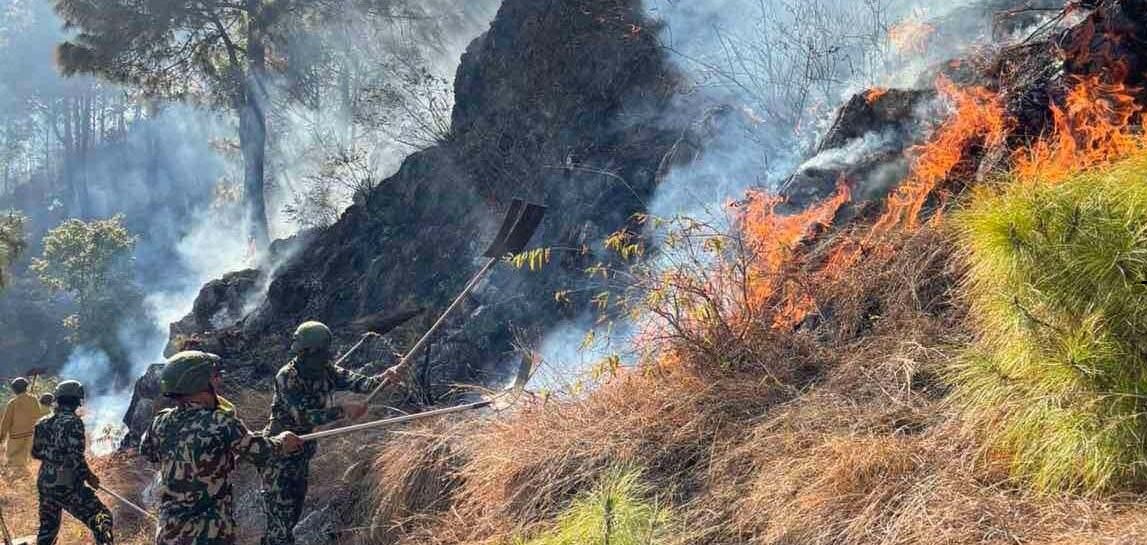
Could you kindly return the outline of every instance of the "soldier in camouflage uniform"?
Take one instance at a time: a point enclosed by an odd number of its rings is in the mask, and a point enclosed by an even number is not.
[[[294,452],[302,446],[298,437],[288,432],[272,438],[251,433],[231,409],[221,408],[216,391],[219,385],[218,355],[188,350],[172,356],[165,365],[161,378],[161,389],[164,396],[174,400],[178,406],[160,412],[141,439],[140,454],[159,465],[161,478],[159,524],[156,545],[229,545],[235,543],[236,531],[232,510],[232,486],[229,477],[240,459],[262,464],[273,454]]]
[[[66,510],[90,529],[97,545],[113,545],[113,519],[110,511],[96,496],[92,488],[99,488],[99,480],[91,471],[85,459],[85,427],[76,412],[84,397],[83,385],[75,381],[63,381],[55,389],[56,409],[53,415],[44,417],[36,424],[33,441],[32,456],[41,461],[37,483],[39,495],[39,530],[36,545],[55,545],[61,522],[61,511]]]
[[[310,433],[318,426],[346,418],[354,420],[366,413],[366,405],[359,403],[333,405],[333,394],[337,391],[371,392],[380,382],[380,378],[363,376],[333,365],[331,348],[332,336],[328,327],[318,322],[305,322],[295,330],[291,350],[296,356],[277,373],[274,382],[272,407],[267,432],[276,433],[287,430],[300,434]],[[299,453],[282,457],[274,457],[269,464],[260,468],[267,521],[267,529],[262,545],[294,545],[293,529],[301,516],[308,485],[309,465],[317,450],[314,442],[308,442]]]

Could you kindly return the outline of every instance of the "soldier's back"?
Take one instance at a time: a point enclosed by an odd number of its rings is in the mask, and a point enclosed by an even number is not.
[[[161,479],[160,498],[160,526],[156,544],[216,545],[234,538],[235,526],[232,516],[232,488],[230,477],[240,458],[255,458],[269,456],[271,445],[267,440],[253,437],[233,412],[197,405],[183,405],[161,412],[141,439],[140,453],[159,466]]]
[[[70,488],[78,485],[80,466],[83,462],[85,440],[83,424],[79,417],[70,411],[60,411],[37,420],[34,430],[33,443],[33,456],[41,461],[38,482],[41,487],[57,487]]]
[[[234,441],[241,425],[235,417],[223,411],[202,407],[180,407],[162,411],[156,418],[140,450],[159,465],[163,485],[160,494],[163,510],[190,508],[225,499],[230,493],[229,476],[236,466],[237,457],[230,447]]]

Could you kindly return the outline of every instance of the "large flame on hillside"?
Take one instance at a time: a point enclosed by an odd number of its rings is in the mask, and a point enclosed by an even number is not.
[[[798,214],[788,215],[779,214],[775,208],[784,201],[778,197],[760,192],[751,193],[748,203],[737,218],[743,241],[751,258],[746,266],[745,307],[751,315],[758,316],[771,309],[773,328],[793,327],[815,309],[815,302],[802,287],[786,279],[788,267],[794,263],[794,251],[820,228],[829,226],[842,206],[851,199],[849,186],[841,179],[834,195]]]
[[[1053,127],[1049,134],[1028,148],[1018,150],[1013,156],[1013,172],[1022,180],[1055,183],[1061,181],[1073,173],[1124,157],[1144,147],[1144,139],[1133,130],[1135,121],[1144,108],[1134,101],[1133,90],[1120,83],[1104,83],[1097,75],[1079,79],[1067,95],[1062,106],[1054,103],[1050,106],[1053,117]]]
[[[912,158],[909,175],[887,199],[885,211],[874,227],[873,233],[885,232],[898,225],[913,229],[919,227],[920,215],[928,199],[951,174],[961,161],[970,147],[977,144],[992,147],[1002,145],[1007,134],[1008,124],[1002,102],[996,93],[981,87],[958,88],[949,80],[941,78],[937,81],[937,89],[953,106],[954,112],[937,130],[929,142],[908,150]]]
[[[894,244],[882,242],[885,234],[896,230],[913,231],[926,222],[939,223],[958,181],[972,174],[973,162],[983,150],[1008,154],[1007,140],[1015,121],[1007,115],[1002,98],[994,91],[978,86],[961,87],[942,77],[935,83],[940,96],[950,107],[951,112],[933,131],[926,143],[908,149],[909,173],[886,199],[883,213],[863,236],[858,231],[834,237],[823,253],[806,244],[822,229],[830,227],[841,208],[851,199],[849,187],[842,179],[834,195],[800,213],[788,215],[778,213],[781,197],[753,191],[736,216],[737,228],[747,261],[743,264],[724,263],[706,289],[719,293],[725,302],[734,299],[740,310],[731,318],[765,324],[774,329],[792,329],[817,310],[816,287],[842,279],[863,259],[881,259],[896,251]],[[1116,82],[1109,75],[1079,78],[1060,102],[1049,106],[1054,121],[1048,134],[1025,148],[1011,152],[1013,171],[1019,178],[1054,182],[1082,169],[1100,165],[1145,148],[1145,139],[1136,132],[1143,108],[1134,101],[1136,91]],[[863,95],[870,104],[879,100],[887,90],[875,87]],[[936,210],[926,217],[926,208]]]

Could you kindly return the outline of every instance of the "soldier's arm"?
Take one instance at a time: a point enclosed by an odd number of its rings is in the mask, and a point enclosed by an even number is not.
[[[154,429],[154,421],[144,433],[141,437],[138,451],[140,455],[152,463],[160,463],[158,448],[155,438]]]
[[[31,455],[34,459],[43,460],[45,446],[45,438],[44,438],[39,425],[34,428],[32,452],[31,450]]]
[[[304,409],[303,393],[292,387],[289,380],[281,375],[276,377],[274,389],[273,406],[278,406],[281,410],[289,413],[295,422],[308,423],[313,426],[318,426],[339,420],[344,416],[342,407],[336,406],[323,409]]]
[[[241,420],[226,413],[220,413],[224,415],[223,426],[231,449],[241,459],[257,465],[264,465],[271,456],[280,452],[281,446],[278,441],[260,434],[252,433]]]
[[[378,378],[364,375],[339,367],[335,367],[334,371],[336,379],[335,383],[338,390],[346,390],[364,394],[372,393],[382,381]]]
[[[63,436],[64,465],[76,468],[77,476],[80,480],[87,481],[93,475],[85,458],[86,442],[86,436],[83,424],[79,419],[74,419],[68,422]]]

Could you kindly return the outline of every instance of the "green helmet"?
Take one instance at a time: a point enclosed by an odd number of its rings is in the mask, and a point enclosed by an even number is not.
[[[208,390],[211,386],[211,379],[215,372],[216,367],[221,360],[217,355],[198,351],[184,351],[176,354],[167,360],[160,377],[161,391],[164,396],[178,396],[195,394]]]
[[[22,377],[18,377],[10,380],[10,387],[14,392],[18,393],[22,393],[27,390],[29,385],[29,381]]]
[[[66,380],[56,385],[54,392],[54,394],[57,399],[64,398],[74,398],[82,400],[85,396],[84,389],[80,382],[73,380]]]
[[[294,333],[291,348],[292,353],[299,353],[309,350],[319,350],[328,348],[331,344],[332,340],[332,334],[329,328],[322,323],[315,321],[307,321],[298,326]]]

